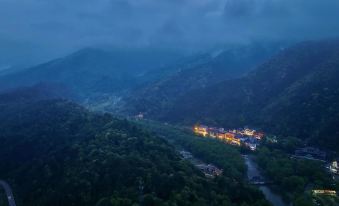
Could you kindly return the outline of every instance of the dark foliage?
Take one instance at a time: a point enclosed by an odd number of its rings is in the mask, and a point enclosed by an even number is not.
[[[176,100],[186,95],[191,91],[197,89],[201,89],[221,82],[228,79],[239,77],[244,75],[276,53],[280,45],[275,43],[265,44],[253,44],[238,46],[229,46],[219,50],[209,53],[194,56],[194,58],[189,58],[172,68],[172,73],[170,73],[133,91],[123,99],[122,111],[121,112],[134,115],[140,113],[144,113],[153,118],[157,118],[170,109]]]
[[[25,86],[31,86],[43,82],[61,84],[73,91],[81,99],[91,96],[99,96],[108,93],[118,93],[122,90],[136,86],[139,83],[144,81],[137,77],[150,70],[160,67],[173,61],[181,57],[182,55],[172,51],[145,49],[146,50],[112,49],[100,49],[86,48],[65,57],[53,60],[49,62],[30,68],[5,75],[0,76],[0,91],[7,89]]]
[[[212,181],[204,177],[202,173],[187,162],[182,160],[173,148],[164,140],[148,133],[140,129],[128,121],[115,119],[109,115],[100,115],[92,113],[73,103],[64,100],[44,99],[24,98],[13,98],[9,102],[6,95],[0,97],[0,178],[8,181],[13,188],[18,205],[33,206],[82,205],[80,206],[148,205],[232,205],[232,202],[248,202],[262,198],[262,196],[257,196],[244,197],[244,199],[234,200],[227,184],[219,181]]]
[[[296,205],[314,205],[310,194],[310,190],[315,189],[329,189],[338,190],[338,188],[328,173],[324,170],[324,166],[322,162],[292,158],[283,151],[279,149],[270,149],[267,147],[261,147],[256,157],[256,159],[258,164],[264,172],[266,176],[275,183],[272,187],[286,199]]]
[[[192,124],[199,121],[231,128],[250,125],[263,128],[267,131],[287,136],[294,136],[305,139],[309,139],[318,144],[338,151],[339,140],[337,137],[339,133],[337,125],[339,121],[339,53],[339,41],[330,40],[318,42],[307,42],[299,44],[282,52],[243,78],[231,80],[203,89],[193,91],[173,103],[170,109],[160,114],[162,120]]]
[[[193,134],[190,130],[179,128],[173,126],[161,124],[153,121],[145,121],[139,122],[143,127],[147,128],[160,136],[171,142],[180,149],[184,149],[189,151],[196,157],[208,163],[211,163],[223,169],[223,175],[214,180],[228,195],[231,202],[236,205],[270,205],[265,199],[262,193],[254,187],[249,186],[246,181],[246,166],[238,148],[225,144],[218,140],[198,137]]]

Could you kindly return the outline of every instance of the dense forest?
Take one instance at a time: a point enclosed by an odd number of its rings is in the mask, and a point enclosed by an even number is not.
[[[245,177],[247,169],[241,154],[241,148],[234,147],[226,144],[216,139],[202,138],[195,136],[191,131],[186,128],[178,127],[153,121],[142,121],[137,123],[141,125],[160,137],[165,139],[174,145],[179,150],[186,150],[191,152],[196,157],[208,163],[214,164],[223,170],[223,175],[215,180],[221,185],[225,185],[226,193],[230,195],[231,200],[236,202],[240,200],[252,202],[250,205],[268,205],[263,199],[262,193],[255,187],[249,185]]]
[[[338,186],[329,173],[325,171],[323,162],[303,159],[291,158],[288,154],[290,147],[273,147],[268,144],[263,145],[255,156],[255,158],[257,163],[268,178],[275,183],[270,187],[285,198],[284,199],[298,206],[308,206],[315,205],[310,189],[320,189],[325,188],[335,190],[339,190]],[[321,205],[335,205],[339,204],[339,198],[335,197],[330,203]],[[323,198],[327,198],[325,195]]]
[[[0,90],[15,86],[47,82],[47,84],[58,84],[67,93],[67,97],[79,100],[79,95],[84,97],[79,102],[93,110],[107,111],[124,116],[142,114],[148,119],[187,125],[191,125],[198,122],[228,128],[235,128],[247,125],[257,127],[269,132],[285,136],[292,136],[309,140],[314,144],[337,151],[339,143],[337,137],[339,132],[336,126],[339,119],[338,69],[339,49],[339,40],[331,40],[303,42],[286,49],[279,51],[280,43],[253,44],[223,48],[206,53],[194,55],[176,60],[180,55],[166,51],[160,52],[158,60],[152,60],[152,54],[156,51],[108,52],[103,50],[85,49],[68,56],[17,73],[1,76]],[[132,55],[127,59],[127,53]],[[142,65],[151,65],[146,68]]]
[[[0,0],[0,206],[339,206],[339,0],[74,0]]]
[[[4,191],[1,189],[0,192],[0,205],[4,205],[9,204],[7,202],[7,198]]]
[[[275,193],[280,195],[286,203],[290,203],[296,206],[317,206],[316,199],[321,205],[332,206],[339,204],[339,198],[328,196],[317,196],[312,195],[311,190],[316,189],[327,189],[338,190],[338,181],[334,180],[330,174],[325,169],[324,162],[311,160],[294,158],[291,157],[295,149],[302,145],[302,141],[296,138],[290,137],[280,137],[277,139],[279,143],[272,143],[269,139],[271,136],[263,141],[256,152],[252,152],[245,148],[232,146],[215,139],[207,138],[203,138],[196,136],[187,128],[180,127],[163,124],[153,121],[141,121],[140,124],[169,141],[181,149],[185,149],[192,152],[195,156],[207,162],[213,163],[224,170],[225,183],[231,188],[231,191],[242,191],[233,193],[234,197],[244,198],[243,194],[247,194],[256,195],[255,189],[249,186],[245,177],[247,169],[240,154],[245,154],[251,156],[264,176],[265,181],[269,181],[269,188]],[[248,194],[248,189],[253,192]]]
[[[0,95],[0,128],[1,132],[0,137],[2,143],[0,147],[0,177],[7,180],[13,188],[17,204],[30,206],[61,205],[107,206],[114,205],[254,205],[260,205],[267,204],[260,193],[253,188],[242,187],[238,180],[243,172],[243,168],[239,172],[235,160],[226,163],[235,168],[226,172],[226,176],[219,179],[208,179],[197,169],[189,163],[181,159],[175,149],[165,140],[149,133],[141,129],[136,125],[125,120],[118,120],[107,114],[96,114],[88,111],[82,107],[65,100],[53,98],[35,90],[24,89],[11,93]]]
[[[257,66],[264,62],[278,52],[280,48],[284,46],[284,43],[270,42],[268,43],[252,43],[241,45],[230,45],[212,50],[208,53],[199,54],[185,59],[181,62],[172,66],[172,72],[168,72],[167,74],[132,91],[123,97],[121,102],[117,106],[118,112],[123,114],[134,115],[139,113],[143,113],[150,117],[155,117],[159,114],[166,113],[176,100],[186,95],[191,91],[208,87],[229,79],[239,78],[255,68]]]
[[[93,98],[97,101],[108,95],[114,96],[120,94],[125,90],[130,89],[147,81],[147,77],[143,77],[144,73],[159,69],[166,65],[183,57],[182,53],[171,50],[153,49],[116,49],[94,48],[85,48],[70,54],[44,63],[39,65],[7,74],[0,75],[0,91],[26,86],[32,86],[39,83],[52,83],[62,85],[67,88],[82,102],[87,99]]]
[[[338,137],[339,107],[338,79],[339,75],[339,41],[335,40],[304,42],[284,50],[242,78],[229,80],[209,87],[192,91],[169,105],[168,109],[148,117],[175,123],[190,125],[199,122],[229,128],[236,128],[248,125],[256,127],[260,127],[266,131],[286,136],[294,136],[304,139],[310,139],[318,145],[338,151]]]

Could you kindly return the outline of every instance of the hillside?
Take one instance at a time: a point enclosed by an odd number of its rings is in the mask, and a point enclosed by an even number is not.
[[[42,82],[61,84],[73,91],[82,99],[94,96],[99,96],[105,94],[115,94],[137,85],[143,81],[138,77],[146,72],[166,65],[182,56],[181,54],[169,51],[155,50],[113,50],[88,48],[76,52],[62,58],[53,60],[49,62],[27,69],[0,76],[0,91],[3,90],[23,86],[30,86]]]
[[[259,45],[254,43],[247,45],[242,45],[230,46],[220,49],[214,50],[209,53],[202,54],[180,64],[176,65],[176,69],[172,69],[172,73],[135,90],[122,99],[122,103],[120,108],[124,114],[134,115],[139,113],[143,113],[149,117],[153,118],[167,110],[177,99],[186,95],[187,93],[196,89],[202,89],[229,79],[237,78],[242,76],[270,57],[280,49],[281,45],[276,43]]]
[[[13,188],[18,206],[45,206],[70,205],[95,206],[154,205],[236,205],[256,202],[256,205],[267,205],[259,192],[252,188],[244,187],[231,176],[217,178],[213,180],[205,178],[203,174],[189,163],[182,160],[174,148],[165,141],[124,120],[118,120],[109,115],[99,115],[88,111],[82,107],[65,100],[59,100],[38,94],[35,99],[33,93],[27,89],[16,91],[9,100],[10,93],[0,95],[0,142],[0,178],[8,181]],[[233,167],[232,173],[242,174]]]
[[[176,101],[168,112],[162,113],[161,119],[165,121],[179,122],[187,124],[193,124],[197,122],[202,122],[229,127],[238,127],[246,125],[261,127],[268,131],[282,135],[295,136],[310,139],[325,146],[337,149],[339,131],[336,125],[339,121],[339,107],[338,103],[339,97],[339,41],[329,40],[330,41],[308,42],[299,44],[283,51],[244,77],[237,79],[222,82],[214,86],[193,91]]]

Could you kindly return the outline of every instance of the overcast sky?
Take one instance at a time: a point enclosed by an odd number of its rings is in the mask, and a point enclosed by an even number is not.
[[[262,40],[295,40],[295,41],[339,36],[339,0],[0,0],[0,69],[20,63],[34,63],[65,54],[84,47],[100,45],[111,45],[119,47],[161,47],[199,49],[227,43],[241,43]]]

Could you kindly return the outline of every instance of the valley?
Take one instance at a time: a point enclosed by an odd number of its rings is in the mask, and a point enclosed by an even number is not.
[[[0,170],[0,174],[11,184],[18,195],[18,205],[58,205],[57,200],[74,204],[103,206],[140,204],[153,205],[204,203],[238,205],[305,205],[309,206],[331,202],[335,205],[338,200],[336,195],[318,194],[313,191],[337,191],[338,184],[329,172],[334,171],[332,166],[327,170],[324,164],[337,158],[335,116],[327,117],[337,111],[336,97],[337,55],[339,48],[337,42],[326,42],[305,42],[284,50],[262,63],[267,53],[254,57],[254,48],[248,49],[246,54],[232,64],[237,73],[230,68],[223,68],[227,61],[245,48],[235,48],[212,55],[208,54],[186,57],[178,63],[165,66],[163,70],[146,69],[130,80],[130,75],[121,78],[108,71],[112,76],[103,86],[100,71],[85,81],[85,77],[77,76],[81,81],[74,79],[77,71],[85,75],[91,64],[104,69],[112,66],[107,53],[90,50],[81,51],[63,59],[50,62],[31,69],[37,79],[28,78],[24,73],[0,77],[14,80],[10,83],[2,82],[0,86],[4,91],[0,96],[1,140],[12,147],[0,149],[0,165],[10,164],[9,168]],[[58,71],[58,75],[51,77],[46,71],[55,71],[69,64],[69,70]],[[15,175],[24,169],[32,172],[20,178]],[[27,189],[36,196],[47,196],[35,200],[26,194]],[[248,61],[255,69],[246,64],[240,72],[241,61]],[[61,199],[60,190],[66,190],[70,195]],[[93,59],[101,59],[108,62],[98,66]],[[40,180],[36,183],[28,179],[32,175]],[[47,183],[46,192],[37,189]],[[125,68],[134,68],[122,60]],[[126,85],[120,84],[115,78],[120,78]],[[28,184],[22,188],[18,187],[23,182]],[[319,75],[324,82],[315,80]],[[118,189],[122,184],[131,186]],[[119,87],[112,87],[112,83],[118,83]],[[19,88],[6,88],[9,84]],[[318,102],[320,94],[326,96]],[[314,117],[322,121],[316,124]],[[322,150],[331,155],[325,157]],[[61,183],[52,181],[61,178]],[[15,154],[13,158],[5,154]],[[84,59],[86,63],[77,64]],[[74,195],[73,190],[81,193]],[[207,124],[195,124],[202,121]]]
[[[242,157],[236,150],[211,142],[211,147],[219,148],[228,153],[229,160],[223,161],[224,154],[217,152],[211,155],[208,150],[203,151],[208,158],[202,156],[201,160],[208,163],[206,169],[204,164],[199,164],[202,170],[208,171],[212,162],[224,169],[223,175],[210,179],[201,170],[182,158],[175,148],[157,134],[150,132],[140,125],[126,120],[115,118],[109,114],[100,114],[91,112],[81,106],[66,100],[56,99],[52,96],[45,95],[44,90],[32,88],[0,95],[0,127],[1,131],[0,138],[3,144],[0,145],[0,176],[8,181],[16,195],[16,204],[30,206],[59,205],[60,202],[71,205],[129,205],[134,204],[161,205],[172,204],[189,205],[193,203],[216,205],[225,204],[230,205],[249,204],[255,201],[257,205],[269,205],[260,192],[244,183],[242,176],[244,169],[242,163],[235,160]],[[194,155],[202,149],[188,138],[186,143],[196,147]],[[218,155],[220,162],[216,162],[212,155]],[[185,148],[193,149],[188,145],[181,145]],[[205,147],[205,143],[201,142],[201,146]],[[231,172],[225,168],[233,168]],[[143,189],[141,194],[140,183]],[[245,194],[246,198],[241,197]]]
[[[291,147],[295,140],[287,137],[283,138],[276,138],[269,134],[262,137],[260,146],[254,151],[247,147],[240,147],[236,144],[229,144],[223,139],[208,137],[208,133],[200,134],[195,134],[194,130],[185,127],[175,126],[150,121],[138,120],[138,123],[150,129],[164,138],[173,144],[185,148],[185,151],[189,151],[188,156],[193,155],[211,164],[215,165],[224,170],[222,175],[229,176],[228,170],[235,166],[228,165],[224,167],[222,165],[229,161],[237,156],[237,162],[243,164],[244,172],[240,178],[248,184],[256,187],[265,194],[266,198],[274,205],[316,205],[320,197],[313,195],[313,190],[321,189],[334,191],[338,190],[338,184],[329,173],[325,163],[315,160],[292,158],[294,152],[293,148],[297,149],[299,144]],[[223,150],[217,147],[228,147],[236,150],[240,153],[228,157],[229,150]],[[336,195],[329,197],[325,195],[323,198],[328,199],[327,201],[334,201],[332,205],[336,205],[339,199]],[[247,134],[255,134],[252,130],[248,129],[246,130],[239,130],[239,133],[250,132]],[[217,148],[210,148],[209,144],[213,145]],[[328,204],[318,203],[322,206]]]
[[[101,1],[85,0],[0,0],[0,206],[339,206],[339,23],[339,0],[105,0]]]
[[[258,167],[255,163],[250,156],[244,155],[245,162],[247,166],[247,177],[249,181],[253,180],[254,179],[259,179],[263,180],[265,179],[262,175],[257,167]],[[290,204],[285,203],[280,196],[271,191],[271,190],[268,186],[264,185],[260,185],[259,188],[263,193],[264,194],[266,199],[271,202],[274,206],[286,206]]]

